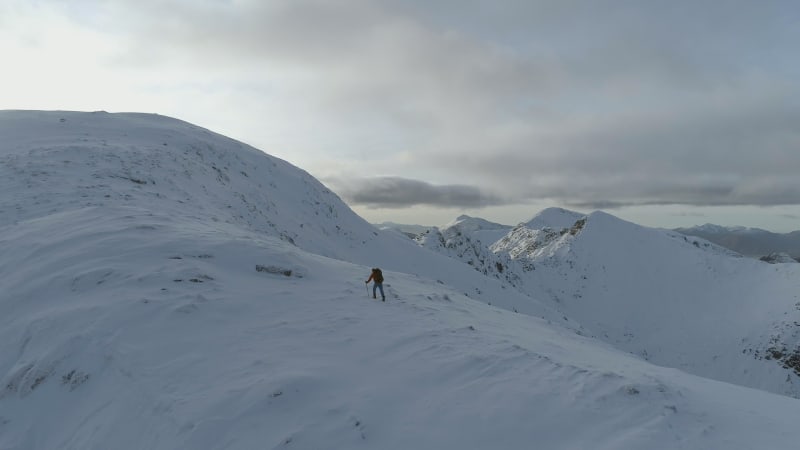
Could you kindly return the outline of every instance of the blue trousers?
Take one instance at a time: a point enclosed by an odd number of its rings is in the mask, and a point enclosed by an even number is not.
[[[379,289],[380,289],[381,294],[382,298],[385,298],[384,291],[382,285],[382,283],[377,283],[376,281],[373,285],[373,297],[376,298],[376,290]]]

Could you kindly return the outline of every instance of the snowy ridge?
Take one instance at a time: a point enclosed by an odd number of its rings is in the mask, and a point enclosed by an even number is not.
[[[524,227],[534,230],[548,228],[558,230],[571,227],[579,220],[586,215],[561,208],[546,208],[537,214],[531,219],[523,224]]]
[[[394,230],[402,233],[408,237],[412,239],[418,235],[425,232],[430,228],[429,226],[408,224],[401,224],[393,222],[384,222],[379,224],[374,224],[372,225],[382,230]]]
[[[472,217],[465,215],[461,215],[454,221],[441,228],[447,232],[450,230],[455,230],[462,234],[468,235],[471,239],[483,242],[486,245],[493,243],[508,232],[512,227],[488,221],[484,219]]]
[[[576,335],[579,323],[564,315],[592,309],[566,296],[551,304],[551,296],[571,286],[552,277],[579,278],[584,269],[596,270],[594,254],[616,222],[612,218],[590,214],[585,226],[549,256],[556,265],[527,272],[526,289],[542,286],[532,297],[392,232],[382,233],[367,224],[305,172],[247,146],[180,121],[152,115],[44,112],[1,112],[0,117],[0,228],[2,288],[0,297],[0,447],[5,450],[57,449],[289,449],[293,448],[468,449],[502,448],[705,449],[791,448],[800,437],[796,424],[800,406],[795,399],[719,382],[659,366],[593,338]],[[774,311],[760,310],[764,321],[782,311],[784,287],[796,284],[798,273],[761,263],[773,281]],[[364,280],[373,264],[386,268],[387,303],[367,299]],[[665,239],[692,255],[712,253],[669,235]],[[777,347],[748,359],[776,368]],[[665,236],[632,226],[635,239]],[[589,310],[583,333],[600,328]],[[601,294],[602,272],[588,273]],[[565,270],[569,260],[578,268],[574,275]]]
[[[15,223],[69,209],[115,205],[139,206],[155,212],[181,216],[189,220],[210,220],[281,238],[316,253],[336,257],[338,249],[330,246],[331,237],[339,236],[354,242],[353,233],[363,235],[372,227],[355,217],[338,197],[306,173],[244,144],[178,120],[144,114],[1,112],[1,118],[5,152],[0,156],[3,169],[2,188],[21,195],[3,197],[0,201],[0,224]]]
[[[210,221],[240,236],[273,236],[315,254],[437,279],[449,284],[456,282],[466,294],[489,301],[505,289],[498,281],[485,278],[466,277],[471,268],[442,264],[450,260],[436,253],[420,257],[419,248],[407,238],[391,231],[379,231],[354,213],[333,193],[307,173],[242,143],[181,121],[156,115],[25,111],[0,112],[0,124],[6,151],[0,154],[0,186],[6,192],[19,193],[0,198],[0,225],[13,222],[23,227],[26,220],[75,208],[129,206],[193,223]],[[496,303],[539,316],[555,315],[549,307],[537,304],[522,294],[511,294]]]
[[[686,234],[691,234],[691,232],[708,233],[713,233],[718,234],[736,232],[758,232],[763,230],[756,229],[739,226],[730,227],[707,223],[705,224],[689,228],[681,228],[676,231],[685,231],[690,232]]]
[[[800,313],[796,305],[800,302],[800,282],[796,277],[798,270],[793,267],[774,268],[754,260],[746,259],[701,239],[687,237],[677,233],[638,226],[601,212],[595,212],[563,231],[517,229],[492,247],[497,252],[505,252],[537,269],[523,275],[531,296],[551,297],[566,314],[583,325],[587,333],[664,366],[677,367],[695,374],[793,396],[800,396],[800,377],[792,358],[800,352]],[[776,363],[763,357],[773,346],[782,349]]]
[[[482,274],[496,278],[512,286],[518,286],[521,280],[510,266],[516,264],[510,257],[493,253],[488,247],[475,237],[475,233],[480,233],[481,229],[474,229],[470,232],[462,232],[460,225],[457,223],[442,229],[434,227],[414,239],[421,247],[449,257],[466,264]]]
[[[759,260],[773,264],[799,263],[800,259],[792,258],[789,254],[781,252],[777,252],[761,257]]]
[[[582,228],[585,224],[585,218],[580,218],[568,228],[553,229],[549,227],[538,229],[533,229],[523,224],[516,227],[504,237],[490,246],[493,252],[500,254],[508,254],[512,259],[531,262],[536,259],[544,260],[555,255],[558,251],[566,246]],[[524,266],[526,271],[533,270],[533,266],[529,264]]]

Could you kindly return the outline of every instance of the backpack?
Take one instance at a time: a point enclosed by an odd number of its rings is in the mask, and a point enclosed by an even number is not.
[[[377,268],[376,267],[373,271],[374,277],[375,282],[379,284],[380,284],[384,281],[381,270]]]

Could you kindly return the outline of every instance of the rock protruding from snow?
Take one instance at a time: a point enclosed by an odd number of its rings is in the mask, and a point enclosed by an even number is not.
[[[496,278],[515,286],[519,285],[519,279],[515,270],[508,267],[515,264],[508,256],[495,254],[480,238],[484,236],[493,239],[496,234],[501,233],[507,227],[478,219],[461,216],[460,218],[446,227],[441,229],[433,227],[415,238],[416,242],[423,247],[467,264],[482,274]]]
[[[573,216],[568,211],[552,208],[539,216],[542,219],[535,219],[525,224],[520,224],[490,247],[493,252],[499,254],[508,254],[513,260],[526,261],[522,265],[526,271],[533,269],[533,260],[540,259],[545,256],[552,256],[568,243],[576,235],[581,232],[586,223],[586,216],[581,216],[572,222],[564,222]],[[537,228],[530,227],[532,223],[538,227],[545,223],[566,224],[566,226],[555,228],[548,226]]]
[[[760,260],[771,264],[796,263],[800,262],[786,253],[782,252],[777,252],[761,257]]]

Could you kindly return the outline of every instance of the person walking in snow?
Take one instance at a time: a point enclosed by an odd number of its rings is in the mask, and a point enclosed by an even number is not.
[[[369,278],[365,283],[369,284],[370,280],[374,282],[373,287],[373,298],[377,298],[376,295],[376,290],[379,289],[381,293],[382,297],[382,301],[386,302],[385,301],[385,297],[383,288],[382,284],[384,279],[381,270],[378,268],[373,268],[371,274]]]

